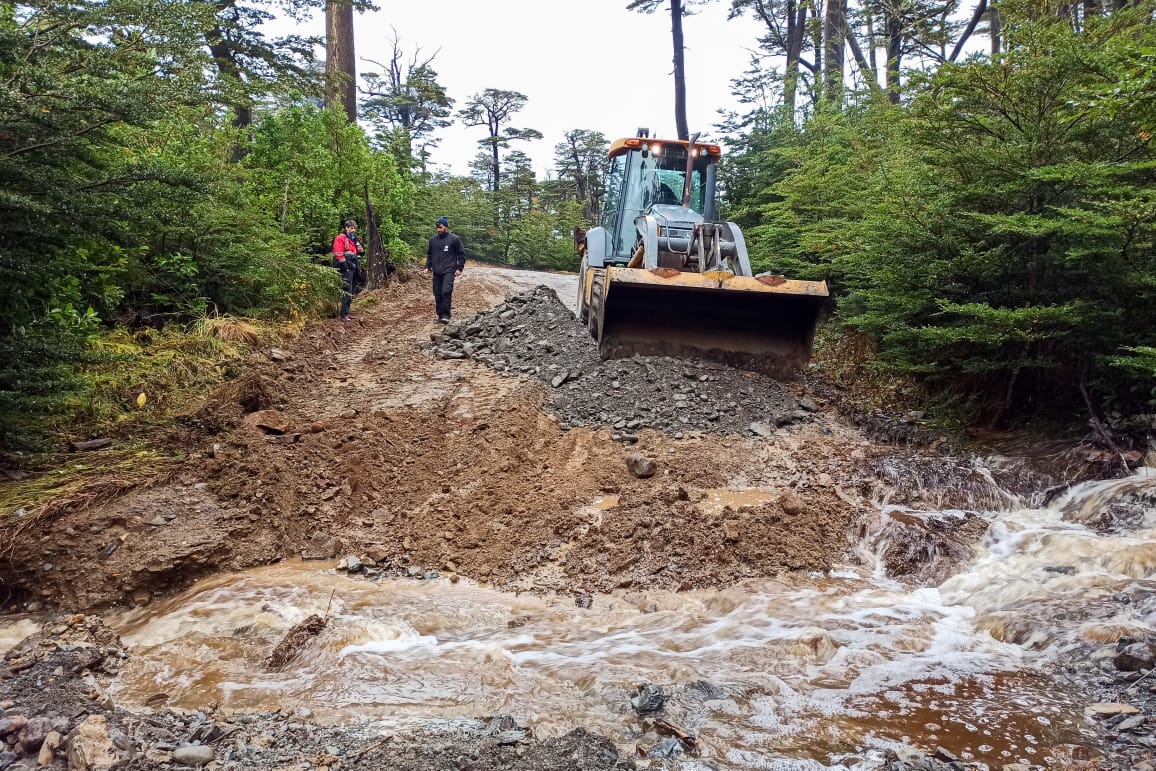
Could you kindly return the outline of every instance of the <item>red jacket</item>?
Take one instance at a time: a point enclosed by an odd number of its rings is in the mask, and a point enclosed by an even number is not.
[[[361,249],[360,243],[355,238],[351,238],[342,231],[335,239],[333,246],[333,253],[336,260],[340,261],[344,261],[346,252],[352,253],[355,257],[358,256]]]

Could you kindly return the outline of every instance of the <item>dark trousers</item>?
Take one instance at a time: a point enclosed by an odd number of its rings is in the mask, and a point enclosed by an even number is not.
[[[343,317],[349,314],[350,310],[350,305],[354,292],[354,284],[356,273],[356,269],[346,261],[345,262],[335,261],[336,265],[342,276],[342,287],[340,303],[339,317]]]
[[[454,272],[441,274],[433,273],[433,291],[438,318],[451,318],[451,311],[452,295],[455,277]]]

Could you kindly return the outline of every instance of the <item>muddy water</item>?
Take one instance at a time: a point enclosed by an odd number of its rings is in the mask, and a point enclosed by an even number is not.
[[[785,581],[762,580],[721,591],[595,597],[592,608],[578,608],[571,598],[508,594],[466,581],[362,581],[312,563],[289,563],[205,581],[182,595],[113,620],[134,654],[117,687],[118,701],[139,704],[162,692],[173,706],[249,710],[311,708],[320,720],[374,720],[388,730],[446,727],[471,717],[509,712],[544,738],[580,725],[605,733],[632,751],[640,724],[627,705],[631,688],[644,681],[673,686],[667,716],[700,737],[700,756],[736,768],[771,768],[784,758],[843,768],[871,768],[886,748],[899,744],[945,748],[968,760],[1047,764],[1056,746],[1087,740],[1083,694],[1053,675],[1057,656],[1085,641],[1111,641],[1123,631],[1149,633],[1156,629],[1155,605],[1141,601],[1156,592],[1156,476],[1140,476],[1078,487],[1047,508],[988,513],[992,523],[975,559],[938,586],[914,586],[887,579],[877,565],[888,518],[953,517],[953,513],[882,509],[858,548],[863,564]],[[312,613],[328,614],[329,626],[282,672],[266,672],[262,661],[290,627]],[[710,491],[708,503],[758,502],[760,491]],[[1105,510],[1127,510],[1108,535],[1093,529]],[[613,496],[591,503],[613,517]]]
[[[0,625],[0,656],[6,653],[27,637],[40,630],[40,625],[29,619],[20,618],[15,620],[7,619],[4,624]]]

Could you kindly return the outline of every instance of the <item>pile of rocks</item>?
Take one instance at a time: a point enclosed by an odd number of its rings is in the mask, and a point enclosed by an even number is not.
[[[1109,660],[1102,649],[1096,657],[1105,676],[1094,691],[1104,700],[1086,708],[1086,714],[1100,724],[1108,743],[1105,761],[1108,767],[1132,768],[1136,771],[1156,771],[1156,739],[1152,729],[1156,722],[1156,636],[1137,637],[1122,637],[1116,642],[1112,656]],[[1137,615],[1142,617],[1145,610],[1152,607],[1151,595],[1144,591],[1140,598],[1130,598],[1125,595],[1116,595],[1116,599],[1135,602]]]
[[[643,427],[661,430],[677,437],[689,431],[769,436],[780,426],[809,419],[819,406],[807,397],[796,399],[785,385],[761,374],[738,370],[713,361],[642,356],[601,362],[594,340],[550,288],[542,287],[510,297],[503,303],[466,320],[452,323],[432,336],[434,354],[449,359],[471,358],[501,371],[537,377],[550,387],[552,409],[565,426],[611,426],[621,440],[632,441]]]

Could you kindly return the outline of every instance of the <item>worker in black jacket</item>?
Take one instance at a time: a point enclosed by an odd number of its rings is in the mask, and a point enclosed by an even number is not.
[[[449,231],[448,219],[442,215],[436,222],[437,234],[429,240],[426,263],[422,271],[423,275],[433,271],[433,287],[438,323],[447,324],[451,317],[451,307],[454,279],[461,274],[465,266],[465,255],[460,238]]]

